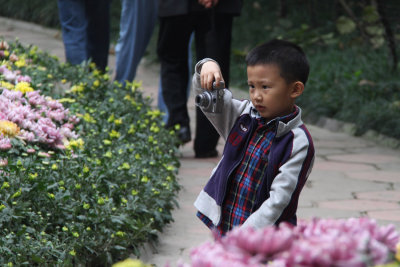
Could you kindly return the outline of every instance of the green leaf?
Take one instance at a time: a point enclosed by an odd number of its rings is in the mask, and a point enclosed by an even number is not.
[[[374,6],[366,6],[363,10],[363,20],[367,22],[368,23],[373,23],[379,21],[379,14]]]
[[[45,261],[43,258],[36,255],[32,255],[32,260],[36,263],[44,263]]]
[[[379,26],[369,26],[365,28],[366,32],[371,35],[384,35],[384,31],[383,27]]]
[[[382,46],[385,42],[385,38],[382,36],[376,36],[370,39],[371,44],[372,42],[373,48],[375,48],[376,49]]]
[[[349,18],[344,16],[340,16],[342,17],[339,17],[336,23],[336,25],[337,29],[340,34],[347,34],[352,33],[356,28],[356,24]]]

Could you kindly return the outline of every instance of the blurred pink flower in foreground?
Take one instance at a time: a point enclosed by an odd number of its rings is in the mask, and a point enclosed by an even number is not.
[[[193,249],[191,253],[191,264],[180,263],[179,267],[216,267],[233,266],[238,267],[242,266],[293,267],[327,267],[331,266],[342,267],[367,267],[386,263],[391,260],[400,240],[400,236],[393,225],[383,226],[378,226],[374,219],[363,218],[352,218],[348,219],[314,219],[310,221],[300,221],[296,227],[283,223],[278,227],[273,226],[260,229],[238,227],[234,229],[224,237],[218,238],[213,242],[207,242]]]

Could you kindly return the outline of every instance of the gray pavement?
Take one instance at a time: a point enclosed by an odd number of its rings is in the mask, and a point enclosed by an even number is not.
[[[312,172],[300,198],[298,213],[300,219],[310,219],[314,217],[327,218],[343,218],[365,216],[376,219],[380,225],[394,224],[400,231],[400,150],[381,145],[382,140],[354,137],[337,127],[338,123],[327,119],[324,127],[307,125],[314,139],[316,150],[316,161]],[[146,246],[143,250],[141,260],[163,267],[168,261],[174,267],[179,260],[189,263],[189,255],[191,248],[212,239],[210,232],[195,216],[196,211],[193,205],[194,199],[205,184],[211,171],[216,165],[219,159],[194,159],[193,143],[191,142],[181,148],[181,166],[178,177],[183,188],[179,195],[180,208],[173,210],[174,223],[170,224],[160,236],[160,242],[156,247]],[[11,41],[17,38],[24,44],[36,44],[40,49],[50,52],[64,60],[64,52],[60,31],[47,29],[33,24],[7,19],[0,17],[0,35]],[[143,80],[143,91],[156,100],[159,71],[159,66],[146,64],[144,59],[138,69],[137,80]],[[194,103],[192,95],[188,104],[192,121],[191,127],[194,133]],[[246,97],[246,93],[233,89],[234,95],[238,98]],[[109,65],[112,71],[115,65],[115,57],[110,55]],[[222,139],[217,147],[221,155],[223,147]]]

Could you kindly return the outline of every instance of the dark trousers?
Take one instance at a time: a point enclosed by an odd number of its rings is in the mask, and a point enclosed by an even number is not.
[[[58,0],[59,14],[66,56],[67,61],[73,64],[79,64],[91,58],[99,69],[104,71],[107,65],[109,48],[110,22],[110,6],[111,0],[102,0],[98,1],[92,0]]]
[[[157,52],[161,63],[161,68],[162,94],[169,113],[169,118],[166,126],[171,127],[177,124],[184,126],[189,126],[189,119],[187,107],[187,99],[186,94],[189,72],[187,64],[188,60],[188,46],[191,33],[195,32],[196,57],[198,61],[206,57],[215,58],[222,68],[222,73],[227,84],[229,80],[229,65],[232,19],[232,15],[216,16],[214,18],[212,12],[208,11],[206,12],[194,12],[190,14],[170,17],[160,17],[160,23]],[[194,143],[194,149],[196,153],[205,153],[214,150],[218,142],[219,136],[214,128],[199,108],[196,108],[196,135]]]
[[[227,88],[229,88],[230,57],[231,45],[231,34],[233,18],[232,14],[225,14],[216,13],[212,14],[213,18],[211,26],[211,30],[207,35],[206,41],[207,57],[215,59],[221,67],[221,71]],[[217,146],[219,135],[203,113],[197,106],[196,109],[196,131],[194,143],[194,149],[196,153],[205,153],[212,150]]]
[[[171,127],[177,124],[184,126],[189,126],[189,117],[187,107],[187,90],[189,70],[188,69],[188,48],[191,35],[193,31],[195,35],[196,56],[198,60],[206,57],[205,43],[206,35],[210,28],[209,12],[197,12],[192,14],[166,17],[160,17],[160,23],[157,52],[161,63],[162,94],[169,113],[169,118],[166,126]]]

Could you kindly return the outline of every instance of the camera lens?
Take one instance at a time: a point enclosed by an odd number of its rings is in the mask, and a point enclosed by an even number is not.
[[[202,93],[204,94],[200,94],[195,97],[195,104],[198,106],[206,108],[210,105],[210,98],[208,94]]]

